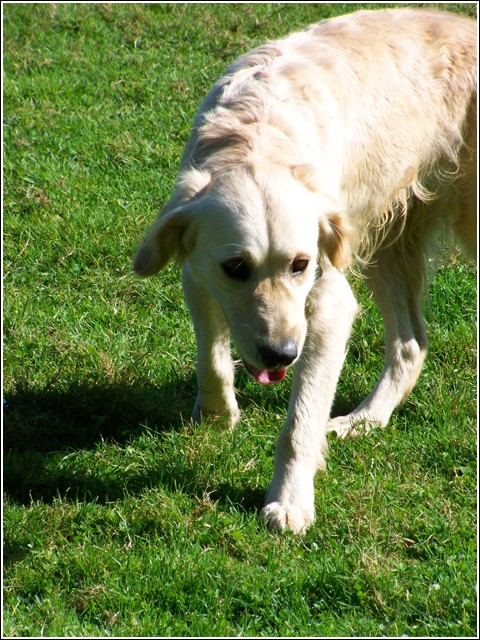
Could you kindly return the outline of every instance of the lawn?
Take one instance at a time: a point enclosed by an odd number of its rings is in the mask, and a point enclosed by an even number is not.
[[[154,4],[3,4],[4,85],[3,288],[4,478],[3,536],[4,550],[3,636],[147,637],[152,636],[398,636],[477,637],[476,454],[477,396],[476,270],[455,251],[445,250],[431,279],[427,314],[431,347],[419,384],[385,431],[345,442],[331,437],[328,473],[317,475],[316,524],[302,537],[268,533],[256,516],[272,472],[275,441],[287,412],[289,382],[263,389],[240,371],[236,382],[244,419],[232,434],[206,422],[194,427],[189,419],[195,395],[195,342],[177,271],[172,265],[156,277],[142,282],[131,275],[131,261],[137,242],[170,193],[195,109],[216,78],[236,56],[266,40],[360,6],[340,3]],[[383,344],[381,321],[361,282],[352,281],[363,309],[357,320],[334,409],[338,414],[352,408],[371,388],[382,366]],[[476,15],[476,3],[442,4],[444,9]]]

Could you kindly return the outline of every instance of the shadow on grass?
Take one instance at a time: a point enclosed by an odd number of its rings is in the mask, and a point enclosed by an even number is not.
[[[168,489],[183,491],[191,495],[201,496],[205,490],[198,478],[194,462],[186,460],[181,454],[166,460],[160,452],[157,460],[148,459],[143,469],[137,462],[141,454],[138,438],[143,434],[170,434],[183,428],[189,417],[194,400],[196,386],[194,377],[159,387],[147,384],[104,384],[92,385],[73,383],[66,389],[48,388],[38,390],[20,386],[8,399],[8,406],[4,413],[4,494],[9,500],[22,504],[29,504],[33,499],[49,503],[56,498],[104,503],[139,493],[146,489],[160,485]],[[248,487],[233,487],[227,483],[217,486],[211,493],[219,503],[235,503],[247,511],[256,510],[261,506],[264,492]],[[120,447],[118,464],[113,460],[100,461],[102,442],[114,443]],[[137,460],[135,465],[129,465],[128,450],[131,441],[136,450],[131,456]]]
[[[4,453],[4,491],[11,499],[22,502],[29,502],[31,498],[49,500],[66,490],[69,484],[68,474],[57,473],[55,477],[47,473],[48,461],[53,458],[58,459],[74,451],[89,451],[102,441],[124,444],[147,429],[155,431],[176,430],[182,427],[182,415],[188,419],[195,392],[194,379],[160,387],[150,385],[108,384],[90,385],[73,382],[67,389],[49,388],[38,390],[20,386],[7,399],[8,405],[4,413],[3,449]],[[92,486],[90,492],[106,499],[112,494],[117,494],[118,490],[112,491],[114,482],[103,482],[103,486]],[[84,485],[81,493],[89,492]]]
[[[188,419],[194,399],[196,385],[193,378],[178,379],[167,385],[156,387],[148,383],[90,384],[73,383],[65,389],[54,388],[36,389],[19,386],[14,394],[8,397],[8,408],[4,414],[4,493],[10,500],[28,505],[32,499],[49,502],[58,497],[69,500],[95,501],[103,503],[141,492],[146,488],[162,485],[167,488],[201,496],[206,489],[199,482],[194,462],[185,460],[181,455],[166,458],[159,453],[158,462],[148,460],[144,467],[138,464],[139,450],[131,454],[138,462],[131,465],[128,455],[129,442],[134,441],[133,447],[140,446],[137,439],[143,434],[179,431]],[[264,491],[244,485],[234,487],[227,484],[207,488],[214,498],[221,503],[233,502],[247,511],[257,510],[262,504]],[[100,461],[98,445],[104,442],[120,445],[119,462],[112,460]],[[287,410],[289,389],[271,397],[265,394],[261,403],[268,411],[274,404]],[[254,390],[244,386],[240,393],[242,405],[255,400]]]

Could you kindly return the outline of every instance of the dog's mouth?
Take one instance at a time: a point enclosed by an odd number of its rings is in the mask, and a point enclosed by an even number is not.
[[[285,367],[272,369],[259,369],[251,365],[244,361],[244,365],[249,374],[254,378],[256,382],[266,385],[267,384],[274,384],[280,382],[286,376],[287,370]]]

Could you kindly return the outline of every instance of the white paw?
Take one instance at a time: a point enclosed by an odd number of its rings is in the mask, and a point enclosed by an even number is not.
[[[341,416],[331,419],[327,424],[327,431],[336,433],[337,437],[344,439],[348,437],[355,437],[366,434],[374,428],[382,426],[381,422],[365,415],[355,415],[353,413],[345,416]]]
[[[232,429],[237,425],[240,420],[241,413],[237,405],[226,409],[218,410],[201,407],[197,397],[197,399],[192,414],[192,421],[197,424],[200,423],[203,417],[207,417],[212,418],[227,429]]]
[[[281,532],[285,530],[289,530],[297,534],[304,533],[309,526],[313,523],[315,516],[314,509],[302,509],[293,504],[284,505],[279,502],[271,502],[263,507],[260,513],[260,517],[267,525],[269,529]]]

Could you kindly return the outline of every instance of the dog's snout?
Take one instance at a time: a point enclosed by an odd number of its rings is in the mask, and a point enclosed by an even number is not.
[[[297,358],[298,352],[296,343],[292,340],[287,340],[279,345],[266,344],[259,347],[259,353],[263,363],[268,368],[284,367],[290,365]]]

